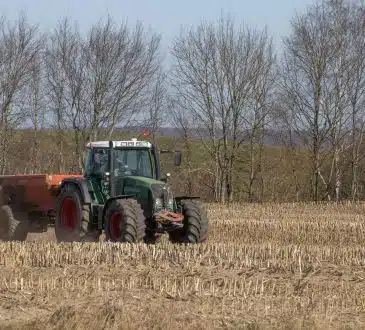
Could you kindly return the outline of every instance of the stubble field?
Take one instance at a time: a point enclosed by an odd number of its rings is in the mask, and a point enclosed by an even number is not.
[[[51,232],[44,235],[30,235],[25,243],[0,243],[0,329],[136,329],[140,328],[159,329],[271,328],[290,329],[365,328],[365,227],[364,223],[365,205],[264,204],[260,205],[232,205],[228,207],[209,205],[210,231],[208,243],[192,246],[172,245],[165,241],[155,245],[122,245],[106,243],[88,244],[56,244]]]

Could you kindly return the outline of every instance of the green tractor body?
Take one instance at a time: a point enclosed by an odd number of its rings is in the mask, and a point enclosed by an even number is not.
[[[129,141],[99,141],[89,143],[85,167],[83,176],[64,179],[61,184],[61,191],[57,198],[56,218],[55,223],[56,235],[59,241],[98,241],[100,234],[104,231],[107,240],[118,242],[154,242],[164,233],[168,233],[170,241],[182,243],[198,243],[206,240],[208,229],[208,221],[206,212],[195,197],[178,197],[174,195],[168,181],[169,175],[162,176],[160,166],[160,153],[171,152],[167,150],[159,150],[150,142],[133,139]],[[177,151],[175,155],[175,165],[179,166],[181,162],[181,154]]]

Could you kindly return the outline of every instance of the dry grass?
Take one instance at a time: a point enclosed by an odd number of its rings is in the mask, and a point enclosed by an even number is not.
[[[0,243],[0,327],[6,329],[100,329],[105,328],[122,329],[150,328],[155,329],[274,328],[289,329],[312,328],[365,328],[365,284],[364,205],[263,204],[257,205],[209,206],[211,223],[209,243],[195,246],[179,246],[163,242],[154,246],[101,243],[95,244],[57,244],[49,240],[52,236],[30,236],[27,243]]]

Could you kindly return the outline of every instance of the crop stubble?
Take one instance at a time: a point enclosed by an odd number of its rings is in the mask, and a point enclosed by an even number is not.
[[[0,243],[0,327],[52,329],[151,328],[159,329],[166,328],[206,329],[219,328],[365,328],[365,283],[364,205],[360,204],[329,205],[299,204],[276,204],[246,205],[208,206],[211,223],[208,243],[192,246],[173,245],[165,241],[155,245],[124,245],[107,243],[87,244],[61,244],[37,238],[31,235],[26,243]]]

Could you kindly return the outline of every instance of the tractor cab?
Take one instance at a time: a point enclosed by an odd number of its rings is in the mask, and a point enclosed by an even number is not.
[[[157,179],[159,175],[158,166],[155,161],[156,156],[154,154],[151,143],[143,141],[136,141],[136,139],[132,139],[131,141],[103,141],[91,142],[87,144],[88,150],[85,171],[85,176],[97,176],[110,175],[118,177],[119,176],[130,176],[130,175],[147,177]]]
[[[169,174],[163,175],[160,168],[160,153],[172,152],[168,150],[159,150],[154,145],[147,141],[139,141],[135,138],[125,141],[101,141],[91,142],[86,145],[88,149],[84,173],[84,177],[89,179],[96,184],[101,184],[104,197],[103,200],[120,195],[130,193],[133,185],[139,187],[146,184],[166,182],[169,178]],[[179,151],[175,151],[175,165],[179,166],[181,162],[181,155]]]

